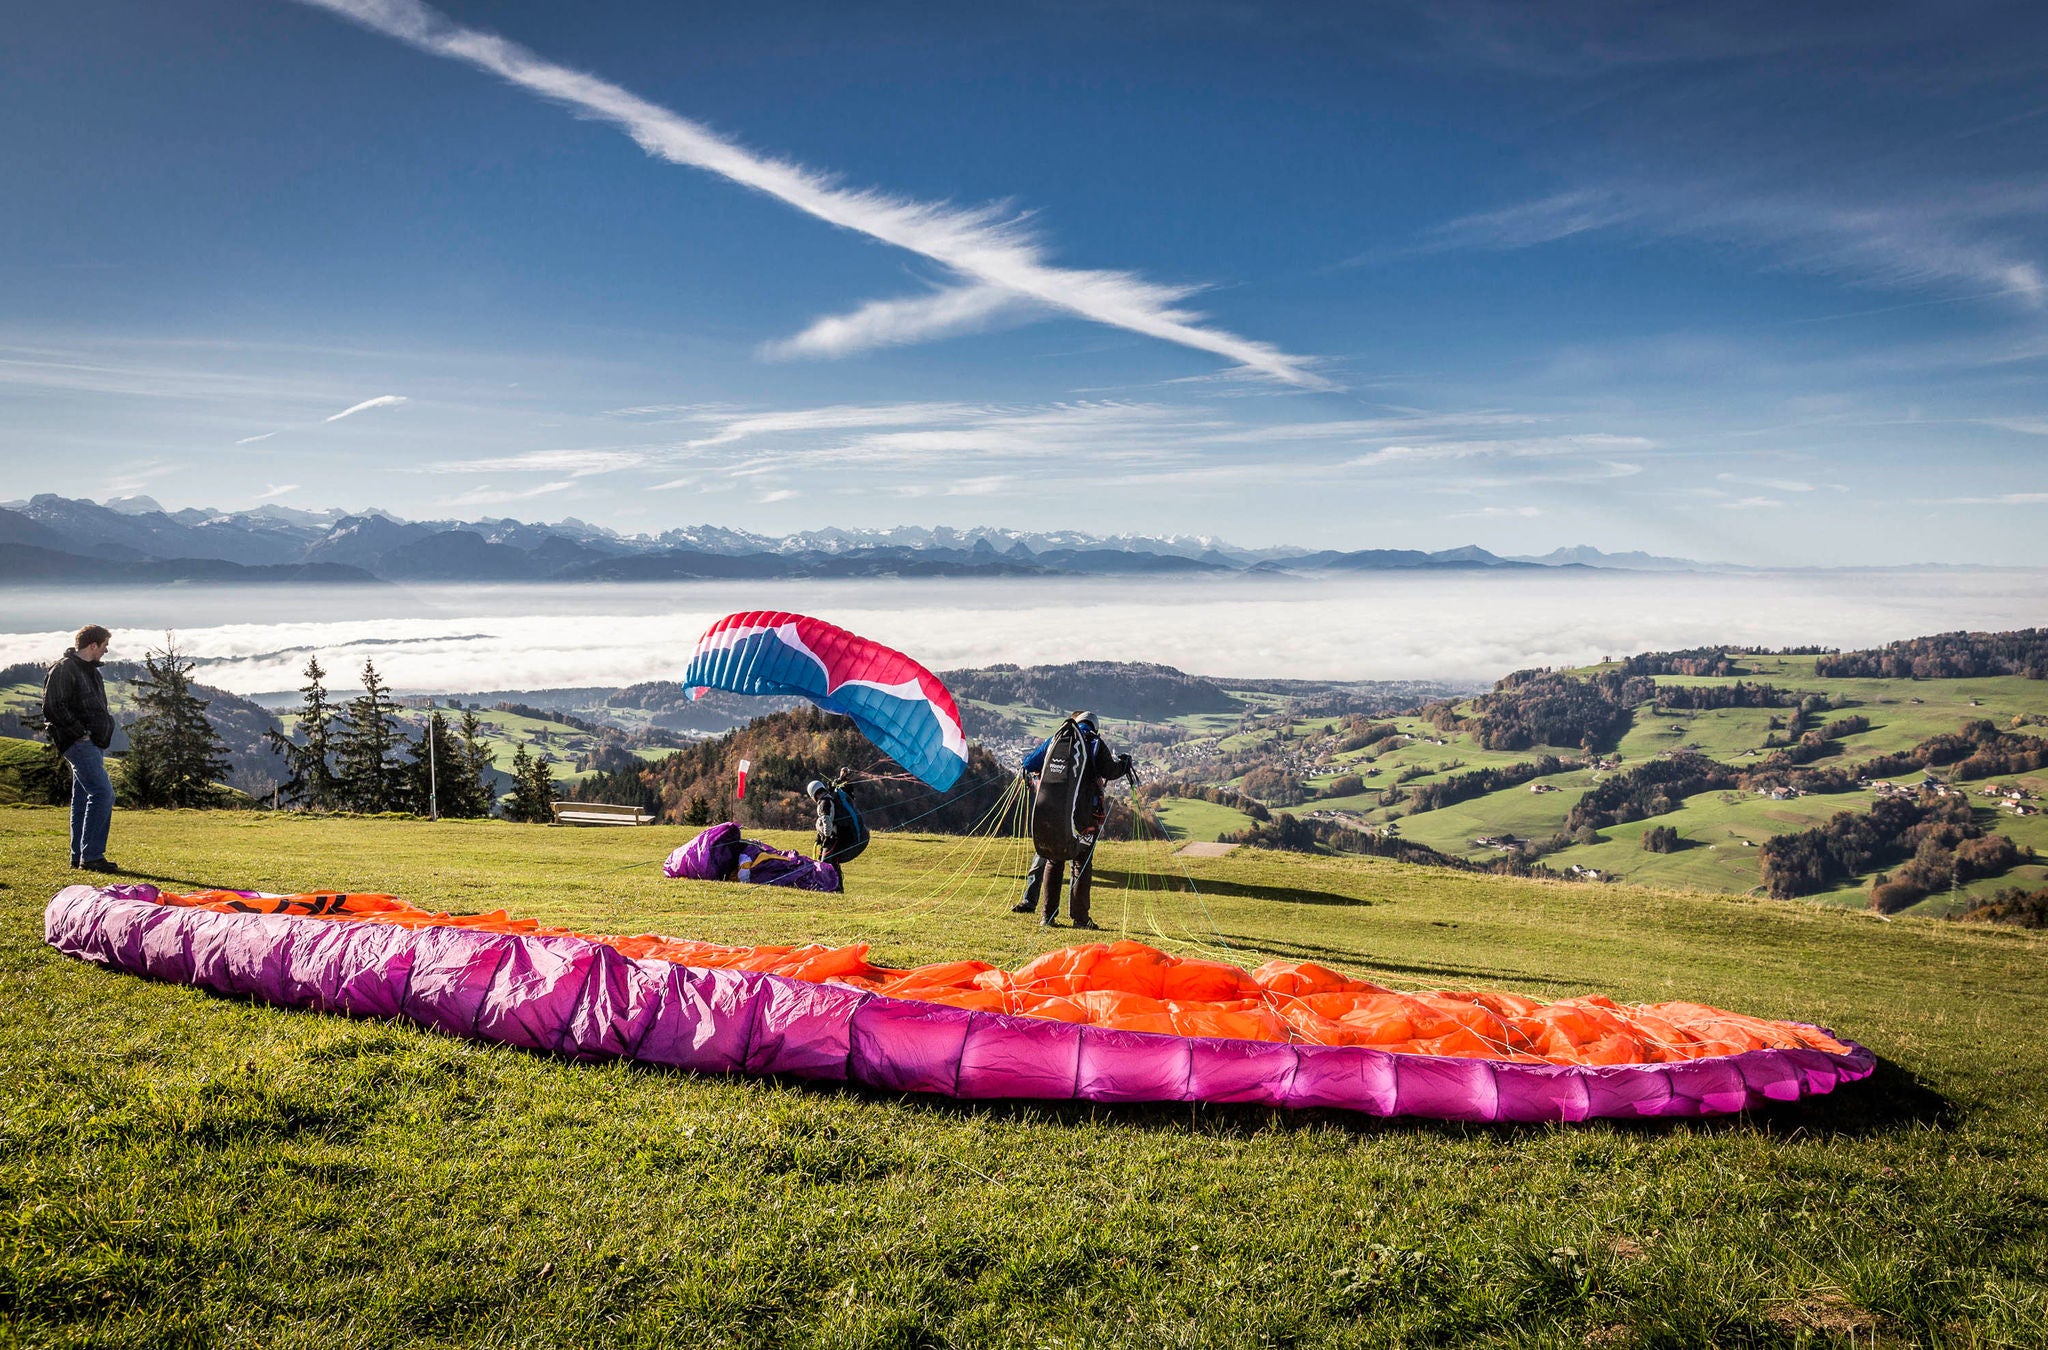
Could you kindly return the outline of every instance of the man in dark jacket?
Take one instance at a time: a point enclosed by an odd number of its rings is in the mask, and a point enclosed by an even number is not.
[[[1131,756],[1114,754],[1099,732],[1094,712],[1082,711],[1072,716],[1085,744],[1085,770],[1074,819],[1086,851],[1074,862],[1070,904],[1073,928],[1092,930],[1101,927],[1091,919],[1092,861],[1100,827],[1107,813],[1106,783],[1132,775]],[[1056,926],[1065,862],[1035,855],[1028,877],[1024,897],[1012,912],[1028,914],[1036,911],[1043,894],[1045,911],[1040,926]],[[1050,737],[1028,755],[1021,766],[1026,774],[1040,773],[1052,742]]]
[[[110,631],[96,624],[78,629],[73,646],[48,671],[44,688],[43,715],[50,740],[72,769],[71,826],[71,866],[98,873],[114,873],[120,869],[104,856],[115,796],[103,757],[115,731],[99,666],[110,645]]]

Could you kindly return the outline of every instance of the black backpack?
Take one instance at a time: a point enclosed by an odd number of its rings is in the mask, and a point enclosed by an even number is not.
[[[1077,861],[1086,855],[1088,845],[1076,823],[1089,771],[1090,739],[1072,719],[1067,719],[1050,739],[1042,765],[1032,813],[1032,836],[1036,854],[1050,861]]]

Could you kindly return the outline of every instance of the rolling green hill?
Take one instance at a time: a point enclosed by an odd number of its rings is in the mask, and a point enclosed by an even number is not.
[[[1286,719],[1284,711],[1250,715],[1213,749],[1231,759],[1209,780],[1244,787],[1248,763],[1282,763],[1303,784],[1306,800],[1265,799],[1268,806],[1354,828],[1389,831],[1452,856],[1482,862],[1507,856],[1498,841],[1539,845],[1544,867],[1579,868],[1650,884],[1746,893],[1762,884],[1758,847],[1773,836],[1820,826],[1839,811],[1867,811],[1879,798],[1867,789],[1772,798],[1753,791],[1713,791],[1685,798],[1668,814],[1600,830],[1596,839],[1573,842],[1567,817],[1587,790],[1660,756],[1691,751],[1744,772],[1759,771],[1788,738],[1789,707],[1671,708],[1645,695],[1612,745],[1591,752],[1577,746],[1532,744],[1508,751],[1481,745],[1480,700],[1445,703],[1432,718],[1409,715],[1378,718],[1401,733],[1363,749],[1343,750],[1344,725],[1336,719]],[[1817,695],[1829,706],[1819,719],[1863,718],[1869,725],[1826,743],[1810,768],[1855,765],[1902,753],[1975,722],[1989,721],[2011,736],[2048,737],[2048,682],[2008,674],[1954,679],[1838,678],[1817,675],[1818,656],[1742,656],[1728,675],[1655,675],[1634,688],[1770,686],[1786,696]],[[2048,858],[2048,768],[1954,784],[1970,796],[1978,824]],[[1563,770],[1434,810],[1416,810],[1413,789],[1479,770],[1530,762],[1548,753],[1567,762]],[[1931,894],[1914,908],[1932,915],[1961,909],[1971,897],[2018,885],[2036,885],[2048,868],[2037,862]],[[1866,871],[1819,897],[1832,903],[1862,907],[1873,871]],[[1981,792],[1991,783],[2016,786],[2033,797],[2030,816]],[[1667,854],[1645,851],[1642,835],[1656,824],[1677,829],[1680,846]],[[1565,673],[1570,678],[1621,677],[1630,668],[1618,662]],[[1161,808],[1162,820],[1193,816],[1170,798]],[[1363,779],[1363,791],[1331,791],[1352,774]],[[1952,768],[1930,770],[1946,781]]]

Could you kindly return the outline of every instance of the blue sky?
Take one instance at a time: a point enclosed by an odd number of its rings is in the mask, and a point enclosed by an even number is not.
[[[637,532],[706,521],[770,533],[825,525],[974,524],[1216,534],[1247,545],[1629,549],[1786,564],[2048,561],[2048,13],[2026,5],[1021,4],[1010,6],[775,6],[378,0],[73,1],[15,16],[0,67],[0,457],[14,494],[151,495],[170,506],[380,506],[412,517],[582,518]]]

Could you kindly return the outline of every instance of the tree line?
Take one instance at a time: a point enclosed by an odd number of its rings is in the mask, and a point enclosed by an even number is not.
[[[1775,708],[1797,705],[1804,696],[1797,691],[1781,689],[1768,683],[1751,683],[1740,680],[1731,685],[1656,685],[1655,706],[1664,711],[1695,711],[1731,708]]]
[[[1903,909],[1937,890],[2005,871],[2032,856],[2003,835],[1989,835],[1976,823],[1967,799],[1929,792],[1914,798],[1887,796],[1866,812],[1840,811],[1821,827],[1772,837],[1759,849],[1764,883],[1772,898],[1789,898],[1816,893],[1874,868],[1899,865],[1893,873],[1878,872],[1871,886],[1871,908],[1883,914]]]
[[[1531,761],[1455,774],[1439,782],[1415,787],[1411,791],[1413,801],[1408,814],[1413,814],[1441,808],[1497,791],[1522,785],[1538,778],[1580,767],[1581,761],[1569,761],[1547,754]]]
[[[2048,739],[2000,729],[1987,718],[1966,723],[1957,733],[1935,735],[1903,753],[1873,759],[1861,767],[1868,777],[1889,777],[1929,768],[1952,766],[1952,778],[1967,780],[2030,772],[2048,765]]]
[[[1975,897],[1962,912],[1946,916],[1951,919],[1964,921],[1998,923],[2035,929],[2048,927],[2048,885],[2030,892],[2017,887],[2005,888],[1991,895]]]
[[[1994,633],[1957,631],[1902,640],[1879,648],[1822,655],[1816,663],[1816,674],[1824,677],[1898,679],[1946,679],[2017,675],[2032,679],[2048,679],[2048,627]]]
[[[1497,682],[1495,689],[1472,700],[1470,715],[1459,715],[1455,704],[1447,701],[1428,705],[1422,715],[1440,730],[1467,730],[1482,747],[1492,750],[1522,750],[1538,745],[1575,746],[1590,752],[1611,750],[1633,723],[1635,706],[1657,697],[1655,680],[1610,670],[1585,678],[1548,670],[1527,670],[1514,673]]]
[[[363,692],[342,704],[331,699],[325,683],[327,673],[315,655],[307,661],[293,735],[272,729],[265,734],[271,749],[283,762],[287,779],[277,788],[277,801],[297,809],[365,813],[437,814],[461,819],[489,816],[497,804],[495,759],[475,710],[465,710],[454,727],[440,708],[432,709],[416,735],[409,731],[385,681],[369,660],[362,668]],[[173,646],[146,655],[131,687],[138,714],[125,728],[129,745],[119,764],[121,800],[140,807],[216,807],[253,804],[248,796],[222,785],[228,772],[227,749],[206,713],[211,701],[198,695],[192,677],[193,661]],[[533,754],[522,744],[513,757],[514,788],[503,814],[511,820],[549,821],[555,793],[550,756]]]
[[[1643,762],[1590,788],[1570,810],[1566,820],[1567,831],[1596,830],[1676,811],[1683,799],[1702,791],[1731,789],[1739,785],[1741,775],[1734,768],[1694,752],[1679,752],[1665,758]]]

